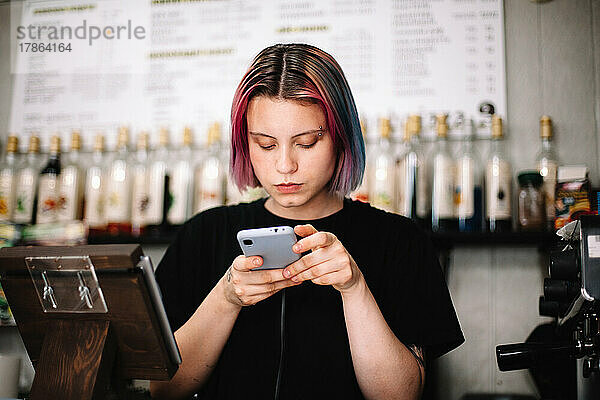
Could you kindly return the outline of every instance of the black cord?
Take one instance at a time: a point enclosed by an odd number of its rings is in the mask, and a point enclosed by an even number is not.
[[[284,361],[285,347],[285,296],[286,290],[284,289],[282,290],[281,303],[280,326],[280,356],[278,368],[274,399],[277,400],[279,399],[280,388],[281,380],[283,372]]]

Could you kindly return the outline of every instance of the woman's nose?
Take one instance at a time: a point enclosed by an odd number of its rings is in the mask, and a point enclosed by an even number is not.
[[[278,173],[283,174],[289,174],[295,172],[297,168],[297,163],[290,149],[287,149],[282,147],[277,156],[276,165],[276,169]]]

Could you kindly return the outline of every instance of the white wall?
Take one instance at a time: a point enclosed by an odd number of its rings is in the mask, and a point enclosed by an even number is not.
[[[564,163],[586,163],[590,169],[591,180],[597,187],[600,182],[600,0],[555,0],[540,5],[526,0],[505,0],[508,113],[507,124],[507,140],[515,171],[533,167],[539,144],[539,116],[549,114],[554,119],[558,154]],[[542,280],[547,270],[545,256],[533,248],[500,248],[460,247],[451,254],[448,282],[467,341],[463,346],[439,360],[440,373],[436,391],[443,394],[440,398],[454,400],[467,392],[536,393],[527,372],[500,373],[496,366],[494,349],[497,344],[523,341],[535,326],[544,320],[537,315],[537,300],[542,291]],[[9,5],[0,3],[0,136],[6,136],[11,94],[8,30],[9,24]],[[153,248],[155,263],[162,252],[161,248]],[[0,346],[4,338],[0,330]]]

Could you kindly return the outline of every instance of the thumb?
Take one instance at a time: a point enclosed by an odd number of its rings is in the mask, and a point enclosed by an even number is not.
[[[304,237],[309,236],[313,234],[318,232],[312,225],[308,224],[304,225],[298,225],[294,227],[294,232],[299,236]]]

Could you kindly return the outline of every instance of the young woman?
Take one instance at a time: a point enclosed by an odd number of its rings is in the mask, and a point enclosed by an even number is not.
[[[387,213],[344,197],[361,184],[365,161],[365,150],[353,96],[338,64],[328,53],[309,45],[291,44],[266,47],[254,60],[235,93],[232,109],[232,176],[239,188],[262,186],[270,197],[246,204],[211,209],[193,217],[181,229],[156,270],[166,309],[184,361],[170,382],[151,382],[151,392],[155,398],[185,398],[197,393],[199,398],[214,399],[363,399],[418,399],[423,388],[426,362],[458,346],[464,340],[435,253],[425,234],[406,218]],[[290,225],[301,238],[292,250],[303,255],[298,261],[282,269],[253,271],[262,261],[260,257],[243,257],[235,236],[240,229]]]

